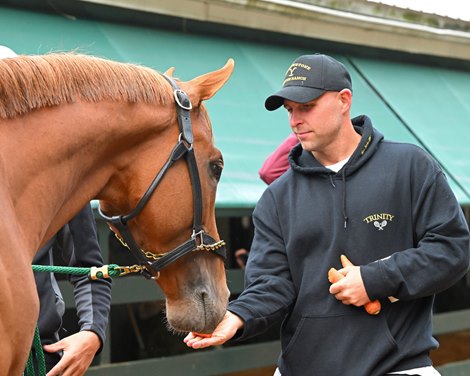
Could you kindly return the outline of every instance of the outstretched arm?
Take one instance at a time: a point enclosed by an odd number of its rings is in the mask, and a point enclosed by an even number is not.
[[[243,320],[241,318],[229,311],[227,311],[223,319],[216,328],[210,337],[205,337],[201,336],[196,333],[191,332],[185,337],[184,341],[188,347],[195,349],[205,348],[211,346],[220,345],[226,342],[234,336],[238,330],[242,328],[244,324]]]

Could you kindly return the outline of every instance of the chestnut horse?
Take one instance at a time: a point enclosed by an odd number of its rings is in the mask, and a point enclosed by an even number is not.
[[[224,259],[214,254],[224,247],[216,229],[215,214],[216,187],[223,165],[222,155],[214,145],[210,120],[202,102],[210,98],[225,84],[233,70],[233,59],[222,68],[184,83],[171,78],[172,69],[163,75],[149,68],[82,55],[65,53],[33,56],[22,56],[0,60],[0,218],[2,230],[0,234],[0,375],[21,375],[27,359],[38,315],[38,301],[31,266],[36,251],[93,198],[100,200],[100,212],[135,253],[143,273],[155,279],[166,296],[166,312],[169,325],[176,331],[212,332],[224,315],[229,295],[225,277]]]

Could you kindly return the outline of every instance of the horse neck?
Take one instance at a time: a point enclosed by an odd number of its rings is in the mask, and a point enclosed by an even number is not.
[[[39,247],[43,244],[93,198],[97,198],[117,169],[122,169],[130,155],[149,139],[151,133],[155,133],[167,127],[171,112],[162,108],[158,111],[154,106],[138,104],[112,103],[107,102],[98,104],[78,103],[37,111],[3,125],[0,130],[2,166],[0,172],[8,183],[11,207],[23,234],[28,234],[27,239],[32,258]]]

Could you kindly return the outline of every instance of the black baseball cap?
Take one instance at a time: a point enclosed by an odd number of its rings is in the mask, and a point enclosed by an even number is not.
[[[306,103],[317,98],[327,91],[340,91],[346,88],[352,91],[352,85],[351,78],[344,65],[332,57],[322,54],[302,55],[294,61],[287,70],[284,79],[282,89],[267,98],[265,102],[265,106],[267,110],[272,111],[277,109],[283,105],[285,99],[300,103]]]

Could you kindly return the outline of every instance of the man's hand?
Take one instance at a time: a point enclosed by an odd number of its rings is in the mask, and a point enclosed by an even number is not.
[[[188,347],[192,347],[194,349],[198,349],[216,345],[220,345],[224,343],[230,339],[236,334],[237,330],[243,327],[244,323],[242,319],[238,316],[234,314],[229,311],[227,311],[223,319],[216,328],[212,334],[210,338],[199,336],[195,333],[191,332],[185,337],[184,341]]]
[[[48,372],[46,376],[80,376],[84,375],[101,345],[101,342],[97,334],[91,331],[84,330],[67,337],[51,345],[44,345],[43,349],[48,352],[54,352],[63,351],[62,359]]]
[[[365,288],[360,271],[360,267],[357,266],[347,267],[337,271],[346,277],[331,285],[329,290],[331,294],[335,295],[336,299],[347,305],[363,306],[370,301]]]

